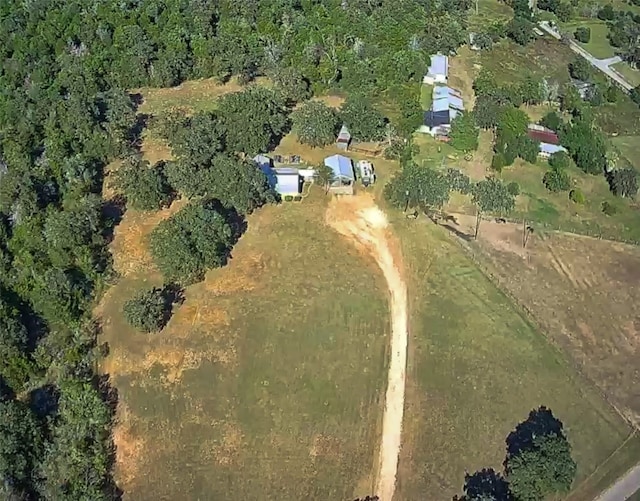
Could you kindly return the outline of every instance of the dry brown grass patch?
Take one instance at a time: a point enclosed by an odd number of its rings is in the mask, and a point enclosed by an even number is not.
[[[325,95],[323,96],[314,97],[313,100],[321,102],[330,107],[337,109],[341,108],[341,107],[345,101],[345,97],[334,95]]]
[[[134,418],[126,404],[120,403],[117,410],[116,425],[113,431],[113,438],[117,453],[116,458],[116,466],[118,474],[118,482],[122,488],[126,489],[134,480],[140,469],[141,465],[144,461],[146,444],[143,437],[133,431],[133,422]]]
[[[208,293],[211,293],[217,296],[231,294],[243,291],[251,291],[258,287],[260,278],[264,273],[266,265],[263,254],[256,252],[245,252],[233,259],[226,268],[218,270],[213,270],[207,273],[204,283],[204,287]]]
[[[217,465],[228,465],[233,464],[237,461],[240,449],[244,448],[244,441],[245,437],[239,426],[233,423],[225,422],[223,426],[222,436],[221,440],[211,441],[206,441],[202,448],[202,454],[207,459],[213,460]]]
[[[154,269],[153,260],[148,248],[148,237],[158,224],[177,212],[186,205],[187,201],[181,199],[173,202],[169,208],[151,213],[130,210],[126,212],[122,221],[115,230],[113,242],[111,246],[115,268],[117,272],[124,276],[146,269]]]
[[[518,225],[512,225],[514,235],[511,246],[504,243],[510,238],[493,238],[491,227],[501,226],[501,232],[507,233],[509,225],[482,224],[480,246],[493,264],[492,268],[502,286],[532,313],[553,341],[565,351],[579,369],[600,388],[607,398],[631,423],[640,424],[640,402],[636,389],[640,383],[640,375],[637,371],[637,357],[640,347],[638,332],[640,317],[636,305],[640,304],[640,250],[632,246],[584,237],[556,233],[533,236],[525,250],[515,245]]]

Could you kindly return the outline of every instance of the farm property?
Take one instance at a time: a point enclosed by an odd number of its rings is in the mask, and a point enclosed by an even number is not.
[[[393,223],[403,245],[411,305],[410,327],[413,348],[409,360],[406,416],[399,482],[400,499],[448,499],[461,490],[465,472],[488,467],[499,469],[504,458],[504,442],[507,435],[532,408],[542,404],[549,406],[565,424],[578,464],[578,482],[584,479],[621,444],[630,433],[630,429],[585,380],[575,374],[562,354],[550,345],[538,331],[498,288],[492,283],[442,230],[423,220],[409,221],[401,219]],[[637,459],[637,452],[631,450],[618,473]]]
[[[378,437],[379,399],[384,380],[384,358],[388,321],[384,284],[375,269],[335,233],[324,226],[325,199],[319,196],[300,203],[266,208],[249,219],[249,230],[237,246],[229,266],[209,273],[205,281],[186,289],[186,299],[163,332],[150,336],[134,332],[121,320],[121,304],[138,289],[161,280],[145,258],[145,234],[149,228],[134,221],[135,214],[127,214],[115,237],[116,265],[124,276],[105,298],[101,314],[105,321],[105,337],[112,350],[102,369],[111,374],[120,394],[119,424],[116,430],[119,480],[133,500],[185,496],[236,499],[264,497],[343,499],[370,491],[374,452]]]

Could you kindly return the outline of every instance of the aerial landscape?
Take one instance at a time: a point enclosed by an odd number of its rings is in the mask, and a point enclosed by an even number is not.
[[[110,500],[553,501],[640,501],[640,0],[3,0],[0,11],[0,498],[10,500]]]

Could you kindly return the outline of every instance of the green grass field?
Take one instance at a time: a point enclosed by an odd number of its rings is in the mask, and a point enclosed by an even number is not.
[[[501,176],[507,182],[516,181],[520,186],[521,194],[514,212],[510,215],[515,218],[525,217],[549,229],[554,229],[618,240],[633,242],[640,242],[640,213],[629,201],[614,196],[609,190],[608,184],[602,175],[588,175],[576,168],[570,169],[568,173],[572,181],[572,187],[580,189],[585,196],[587,202],[583,205],[576,204],[569,200],[568,192],[556,193],[549,192],[542,183],[542,178],[547,168],[546,163],[540,160],[539,164],[531,165],[519,160],[511,167],[505,169]],[[602,213],[602,205],[605,201],[616,207],[617,213],[611,217]]]
[[[303,202],[265,208],[249,218],[249,229],[234,250],[229,266],[209,273],[205,281],[187,288],[185,300],[162,333],[149,335],[133,332],[121,319],[122,304],[138,289],[161,280],[148,266],[129,273],[123,263],[127,255],[115,260],[124,276],[109,292],[104,302],[105,338],[112,351],[103,369],[111,374],[120,396],[119,425],[116,429],[118,452],[118,477],[130,499],[346,499],[371,493],[381,396],[386,378],[384,357],[388,331],[386,289],[376,267],[323,224],[326,198],[318,192]],[[127,253],[128,241],[117,232],[114,244],[117,253]],[[134,227],[127,226],[127,213],[121,233],[138,234]]]
[[[612,142],[616,148],[620,151],[621,155],[633,166],[640,171],[640,155],[637,154],[640,149],[640,136],[618,136],[613,138],[612,137]]]
[[[513,9],[504,3],[497,0],[477,0],[477,13],[475,7],[476,7],[475,3],[472,7],[469,17],[469,24],[471,29],[479,30],[485,28],[492,23],[498,21],[505,21],[513,16]]]
[[[511,83],[521,81],[527,74],[531,74],[555,80],[562,83],[569,80],[568,65],[575,58],[575,54],[568,47],[549,37],[543,37],[537,39],[528,46],[523,47],[509,41],[502,41],[494,46],[491,50],[480,52],[482,66],[492,71],[499,83]]]
[[[589,43],[578,43],[595,57],[601,59],[615,56],[615,50],[611,45],[607,37],[609,29],[605,22],[598,20],[581,20],[564,24],[563,29],[573,34],[578,27],[589,27],[591,30],[591,37]]]
[[[640,86],[640,70],[632,68],[629,64],[625,62],[614,64],[613,68],[621,74],[631,85],[636,86]]]
[[[412,313],[410,328],[413,349],[408,368],[408,387],[403,448],[400,465],[399,484],[400,499],[448,499],[461,492],[465,471],[472,472],[483,467],[500,469],[505,453],[505,438],[517,423],[525,419],[532,408],[542,405],[549,406],[564,423],[578,463],[578,482],[585,478],[621,444],[630,433],[630,429],[587,383],[576,375],[565,359],[527,320],[503,293],[486,278],[444,231],[423,220],[409,221],[399,216],[393,225],[402,242],[409,283]],[[638,458],[635,450],[632,460]]]

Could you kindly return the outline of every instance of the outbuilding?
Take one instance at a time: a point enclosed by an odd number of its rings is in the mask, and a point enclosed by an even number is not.
[[[352,162],[350,158],[340,155],[334,155],[324,159],[324,165],[330,168],[333,172],[333,181],[330,186],[329,190],[333,193],[338,194],[353,194],[353,187],[355,180],[355,176]]]
[[[343,124],[339,132],[337,137],[336,144],[337,148],[344,151],[348,150],[349,145],[351,141],[351,135],[347,127]]]

